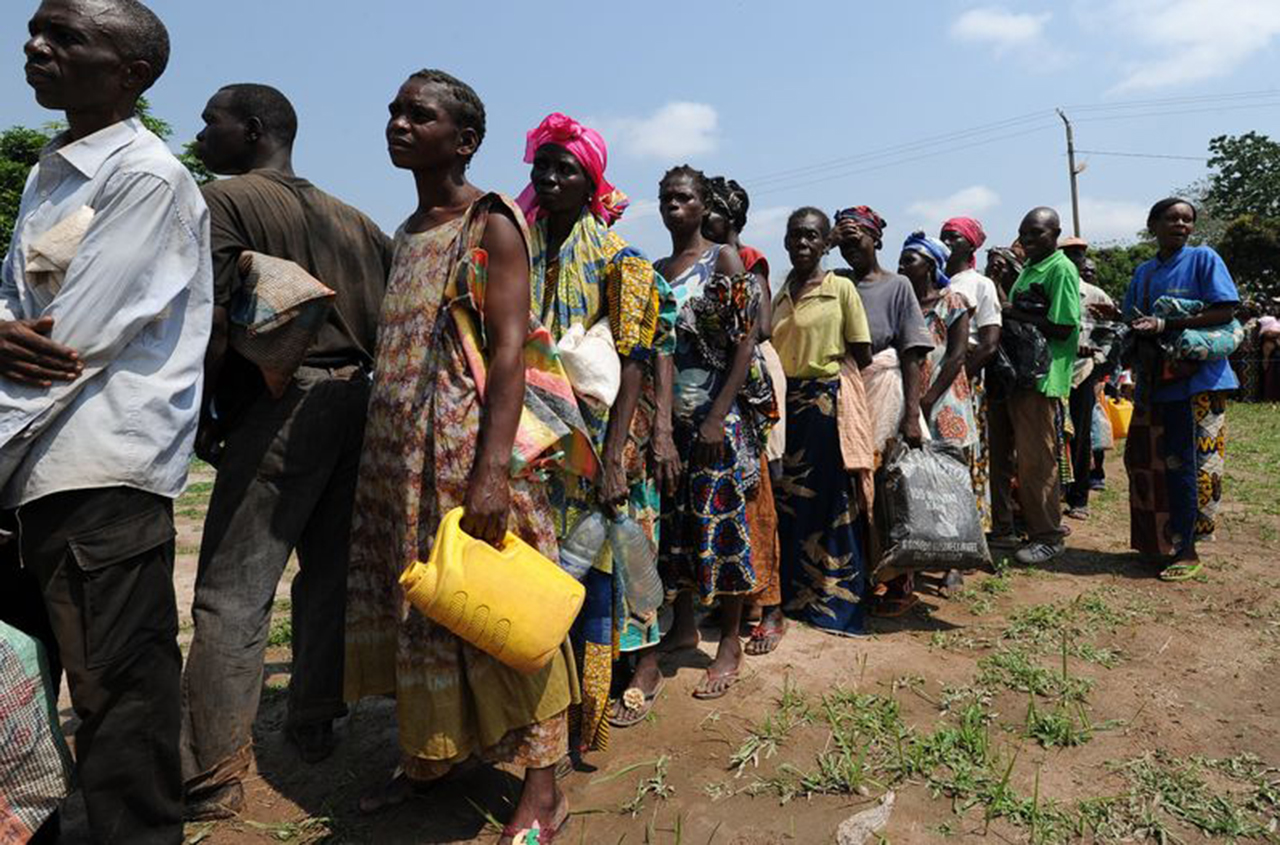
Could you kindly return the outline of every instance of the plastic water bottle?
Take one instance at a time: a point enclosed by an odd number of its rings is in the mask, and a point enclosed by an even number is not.
[[[658,609],[663,603],[665,592],[657,567],[657,552],[643,528],[635,520],[620,514],[609,526],[609,534],[615,570],[621,573],[629,610],[636,615],[643,616]]]
[[[604,516],[597,511],[592,511],[581,518],[560,544],[559,549],[559,564],[561,568],[581,582],[594,564],[607,539],[608,528]]]

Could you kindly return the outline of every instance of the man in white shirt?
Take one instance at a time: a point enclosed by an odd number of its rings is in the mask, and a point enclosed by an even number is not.
[[[190,174],[135,115],[137,98],[163,73],[170,52],[167,32],[157,17],[136,0],[44,0],[30,21],[25,74],[40,105],[65,112],[68,129],[47,146],[29,177],[0,280],[0,507],[17,509],[22,563],[40,582],[80,725],[76,733],[77,767],[93,842],[174,845],[182,841],[182,789],[179,756],[181,658],[172,574],[174,554],[173,500],[183,489],[198,418],[203,357],[212,321],[208,211]],[[70,260],[46,271],[56,241]]]

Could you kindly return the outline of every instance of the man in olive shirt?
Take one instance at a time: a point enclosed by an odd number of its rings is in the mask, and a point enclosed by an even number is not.
[[[1057,212],[1041,206],[1026,214],[1019,228],[1019,240],[1026,253],[1026,264],[1010,292],[1011,301],[1035,284],[1041,287],[1049,303],[1047,315],[1032,315],[1010,304],[1004,307],[1003,319],[1029,323],[1042,332],[1048,341],[1051,358],[1049,371],[1036,388],[1018,388],[1002,402],[992,403],[989,419],[993,521],[993,543],[1015,539],[1012,508],[1012,480],[1016,468],[1022,513],[1030,541],[1015,553],[1015,559],[1024,565],[1046,563],[1064,550],[1055,412],[1062,399],[1070,393],[1080,327],[1079,275],[1076,266],[1056,247],[1061,228]]]
[[[210,209],[215,290],[214,329],[206,362],[206,401],[199,442],[201,453],[217,460],[218,470],[202,541],[193,608],[194,636],[184,676],[183,768],[190,819],[231,815],[243,802],[242,776],[247,772],[275,591],[291,554],[296,551],[300,569],[291,586],[293,650],[286,733],[307,763],[322,760],[333,750],[332,722],[346,712],[341,698],[349,534],[379,313],[391,259],[391,241],[364,215],[294,175],[291,156],[297,123],[291,103],[269,86],[242,84],[221,88],[205,107],[196,151],[210,171],[234,175],[202,189]],[[272,397],[256,367],[227,347],[228,311],[241,288],[238,257],[249,250],[293,261],[336,293],[335,304],[282,397]]]

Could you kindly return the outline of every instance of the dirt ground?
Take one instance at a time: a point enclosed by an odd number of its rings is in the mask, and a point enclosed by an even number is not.
[[[1047,567],[972,574],[960,596],[945,600],[927,586],[917,612],[901,620],[875,622],[873,635],[846,640],[794,625],[773,655],[747,659],[743,680],[721,701],[701,702],[690,697],[715,644],[666,662],[667,684],[648,722],[613,734],[610,752],[592,755],[562,783],[575,814],[556,842],[751,845],[834,842],[836,826],[892,789],[897,799],[881,842],[1280,841],[1280,719],[1280,568],[1280,488],[1269,474],[1280,456],[1280,429],[1271,408],[1233,407],[1228,484],[1217,541],[1203,545],[1207,576],[1181,585],[1160,582],[1129,553],[1125,476],[1114,452],[1108,463],[1108,490],[1094,496],[1091,520],[1072,523],[1067,553]],[[335,756],[316,767],[303,765],[281,736],[289,661],[287,628],[279,620],[256,735],[257,768],[241,819],[188,827],[188,843],[412,843],[496,841],[493,820],[506,818],[519,785],[513,773],[487,768],[472,769],[420,799],[375,817],[360,816],[355,799],[387,778],[396,762],[394,709],[390,701],[364,701],[340,725]],[[209,476],[204,470],[183,501],[179,602],[189,608],[199,521]],[[79,843],[73,806],[68,841]]]

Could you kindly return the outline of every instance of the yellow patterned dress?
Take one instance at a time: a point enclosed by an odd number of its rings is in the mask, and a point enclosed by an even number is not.
[[[642,526],[657,549],[660,497],[647,460],[655,413],[653,363],[658,354],[674,352],[675,301],[670,288],[647,258],[585,209],[555,256],[547,252],[545,220],[537,222],[531,233],[532,252],[531,299],[540,319],[558,342],[575,324],[588,328],[607,318],[618,355],[643,363],[646,371],[639,401],[630,427],[624,462],[629,490],[628,515]],[[658,644],[662,633],[656,613],[641,619],[627,609],[621,582],[614,570],[607,545],[583,582],[588,593],[574,633],[582,681],[582,704],[572,714],[581,751],[601,751],[608,747],[607,717],[613,662],[622,654]],[[586,514],[599,509],[594,481],[563,471],[549,475],[546,485],[560,539]],[[597,453],[604,448],[610,411],[583,401],[580,407]]]

